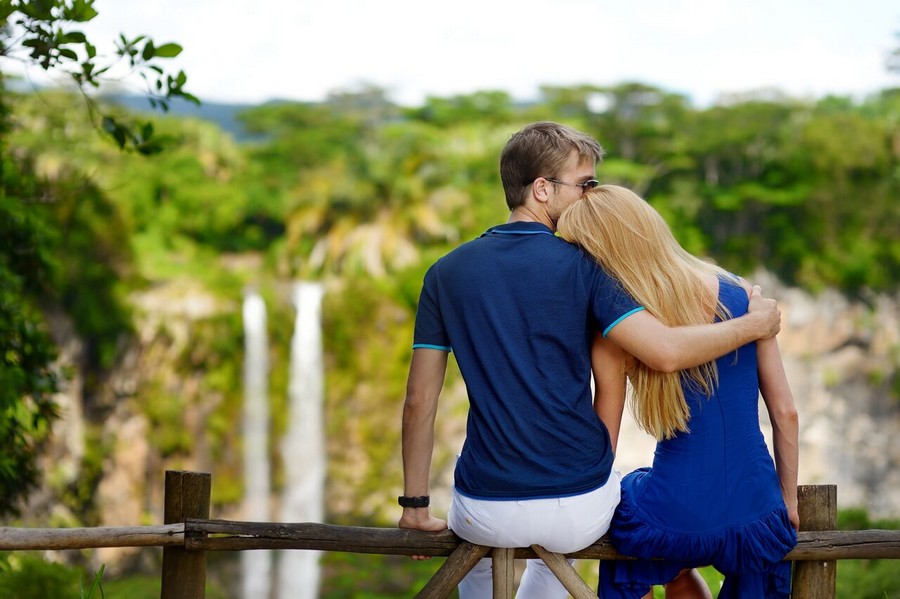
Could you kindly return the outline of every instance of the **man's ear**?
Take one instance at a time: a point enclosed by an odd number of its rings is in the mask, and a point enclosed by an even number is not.
[[[537,177],[532,183],[532,194],[537,201],[542,202],[548,201],[551,183],[542,177]]]

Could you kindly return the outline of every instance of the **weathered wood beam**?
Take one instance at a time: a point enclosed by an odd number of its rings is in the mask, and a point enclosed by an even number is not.
[[[449,556],[461,541],[453,532],[445,531],[436,533],[392,528],[342,526],[310,523],[289,524],[187,519],[185,525],[187,531],[210,534],[210,538],[188,538],[185,544],[190,548],[207,550],[282,549],[303,549],[405,555]],[[790,561],[846,559],[900,559],[900,530],[833,531],[803,531],[798,534],[799,545],[785,557]],[[566,555],[578,559],[631,559],[618,553],[604,537],[585,549]],[[516,548],[514,557],[518,559],[536,558],[537,554],[530,548]]]
[[[462,542],[455,534],[448,530],[436,533],[394,528],[343,526],[314,523],[298,523],[290,524],[187,519],[186,530],[190,532],[205,533],[212,536],[205,538],[187,535],[186,548],[210,551],[226,551],[256,549],[308,549],[362,553],[407,555],[450,556]]]
[[[454,591],[461,580],[472,568],[477,562],[487,554],[490,548],[463,541],[459,546],[449,557],[417,595],[415,599],[446,599]]]
[[[152,526],[74,528],[24,528],[0,527],[0,550],[6,551],[17,550],[60,550],[107,547],[180,546],[184,546],[184,523],[176,523],[167,525]]]
[[[531,547],[554,574],[573,598],[574,599],[596,599],[596,594],[581,578],[564,556],[561,554],[548,551],[539,545],[532,545]]]

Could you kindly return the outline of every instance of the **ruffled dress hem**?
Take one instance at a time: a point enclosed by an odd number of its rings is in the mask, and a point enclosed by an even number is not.
[[[690,533],[671,531],[647,522],[634,509],[628,494],[628,485],[623,485],[622,500],[617,509],[610,530],[611,543],[621,554],[642,559],[601,562],[599,595],[602,599],[639,598],[652,586],[670,582],[682,569],[712,565],[726,577],[719,595],[720,599],[750,599],[790,597],[790,563],[782,561],[785,555],[796,546],[797,538],[783,503],[768,513],[745,524],[722,528],[706,533]]]

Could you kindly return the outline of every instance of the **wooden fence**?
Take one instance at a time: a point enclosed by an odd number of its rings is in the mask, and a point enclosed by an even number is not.
[[[287,549],[399,555],[427,555],[447,558],[432,578],[415,596],[421,598],[445,598],[451,594],[459,582],[478,560],[490,554],[494,567],[494,597],[513,597],[513,559],[542,557],[575,599],[591,599],[597,596],[566,561],[566,557],[581,559],[630,559],[617,553],[605,538],[578,552],[564,555],[547,552],[538,546],[512,549],[494,549],[465,542],[449,531],[436,533],[388,528],[342,526],[312,523],[272,523],[244,522],[209,519],[211,476],[206,473],[166,471],[164,524],[160,526],[47,529],[0,527],[0,550],[60,550],[111,547],[162,546],[161,599],[201,599],[205,597],[206,556],[209,551],[227,551]],[[796,599],[835,599],[836,561],[842,559],[900,559],[900,531],[878,530],[836,531],[836,487],[832,485],[811,485],[799,487],[801,526],[798,545],[784,558],[794,562],[792,597]]]

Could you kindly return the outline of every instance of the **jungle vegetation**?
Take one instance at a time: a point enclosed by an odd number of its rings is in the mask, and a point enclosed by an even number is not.
[[[743,275],[765,268],[784,283],[816,293],[830,288],[864,301],[878,293],[897,293],[900,271],[900,88],[886,89],[865,98],[832,97],[796,99],[768,90],[727,97],[708,107],[693,106],[687,97],[640,82],[543,88],[539,97],[525,104],[498,90],[427,99],[421,106],[400,106],[377,87],[333,95],[319,103],[279,102],[250,107],[238,115],[246,135],[239,140],[213,121],[167,111],[174,100],[197,101],[185,88],[185,74],[167,75],[156,60],[177,56],[178,46],[122,37],[122,57],[149,71],[151,112],[125,108],[101,93],[103,66],[93,58],[90,42],[66,25],[95,16],[91,0],[2,3],[0,60],[22,50],[44,68],[69,64],[76,88],[23,90],[0,76],[0,437],[0,516],[12,518],[40,478],[36,463],[56,415],[52,397],[68,372],[57,368],[60,314],[71,321],[84,347],[84,403],[94,436],[113,406],[104,385],[134,333],[134,293],[175,281],[191,281],[224,297],[237,298],[249,283],[271,294],[280,282],[311,278],[333,284],[325,306],[328,422],[331,431],[351,429],[355,441],[371,449],[364,472],[330,472],[332,483],[368,496],[384,487],[383,473],[397,451],[396,404],[404,388],[412,321],[423,272],[435,258],[507,217],[497,170],[498,154],[511,133],[534,120],[558,120],[595,135],[608,151],[598,178],[635,189],[664,215],[685,247]],[[237,316],[210,318],[177,368],[200,381],[198,392],[223,396],[209,433],[214,455],[226,455],[227,423],[239,414],[241,331]],[[193,440],[177,432],[183,400],[145,388],[147,416],[163,434],[157,448],[165,458],[191,453]],[[84,458],[82,479],[56,491],[86,526],[97,520],[91,504],[105,450],[100,442]],[[219,504],[228,504],[241,496],[238,469],[223,458]],[[332,520],[385,522],[377,508],[330,513]],[[231,267],[239,256],[253,256],[258,269]],[[273,343],[286,346],[284,327],[272,326]],[[273,396],[286,387],[283,377],[273,381]]]

